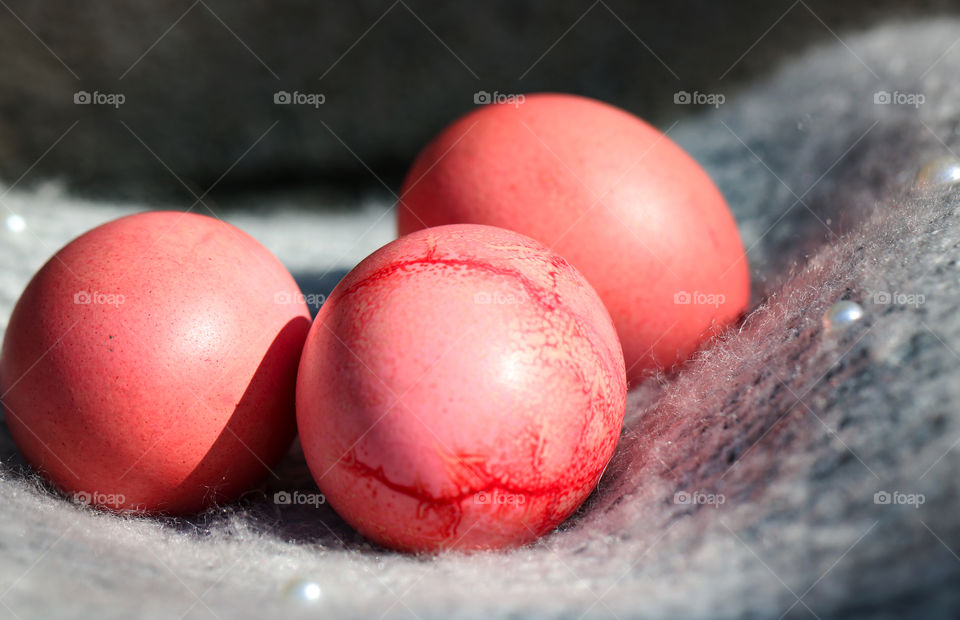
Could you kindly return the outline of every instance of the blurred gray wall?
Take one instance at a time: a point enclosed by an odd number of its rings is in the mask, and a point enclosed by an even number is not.
[[[358,0],[353,2],[188,0],[105,2],[8,0],[0,9],[0,180],[28,185],[47,178],[65,179],[73,191],[97,196],[190,196],[183,183],[200,195],[217,182],[216,192],[242,192],[251,187],[377,184],[374,174],[395,188],[409,161],[429,137],[458,115],[472,108],[476,91],[519,93],[546,90],[576,92],[614,102],[659,124],[698,108],[674,105],[673,94],[679,90],[734,94],[738,86],[775,65],[784,55],[884,19],[955,11],[948,2],[832,2],[824,0],[629,2],[623,0],[444,2],[420,0]],[[276,104],[276,92],[299,93],[305,103]]]

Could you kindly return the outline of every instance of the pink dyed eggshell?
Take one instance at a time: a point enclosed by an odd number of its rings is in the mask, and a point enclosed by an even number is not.
[[[489,226],[462,225],[432,228],[395,240],[368,257],[339,284],[320,310],[303,349],[297,389],[297,417],[303,451],[316,482],[336,511],[364,535],[386,546],[413,551],[510,547],[532,541],[564,521],[592,491],[614,450],[624,415],[626,384],[622,353],[611,319],[591,286],[562,258],[525,236]]]
[[[684,151],[660,131],[627,112],[593,99],[561,94],[526,95],[525,102],[482,106],[450,125],[420,153],[407,175],[400,197],[398,227],[401,235],[430,226],[459,223],[498,225],[534,237],[570,261],[593,285],[613,317],[623,346],[629,379],[637,382],[649,368],[668,367],[686,358],[704,339],[739,317],[749,302],[749,270],[737,228],[722,195],[702,168]]]
[[[32,279],[16,306],[6,332],[0,362],[0,390],[9,431],[28,462],[63,490],[111,509],[178,514],[196,512],[216,502],[230,501],[259,481],[282,456],[295,436],[295,374],[310,318],[294,278],[268,250],[242,231],[211,217],[175,212],[151,212],[121,218],[89,231],[60,250]]]

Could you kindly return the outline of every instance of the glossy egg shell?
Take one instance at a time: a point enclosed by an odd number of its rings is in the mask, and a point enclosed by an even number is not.
[[[261,479],[286,451],[295,434],[295,374],[311,318],[291,274],[265,247],[235,227],[209,217],[179,212],[148,212],[118,219],[87,232],[64,247],[33,277],[13,311],[0,354],[0,388],[6,420],[14,440],[28,462],[61,489],[83,501],[119,511],[189,513],[233,499]]]
[[[738,230],[722,196],[704,170],[665,134],[629,113],[596,100],[564,94],[528,95],[523,102],[482,106],[450,125],[420,153],[405,179],[397,209],[400,235],[430,226],[460,223],[488,224],[508,228],[537,239],[569,260],[592,284],[608,308],[621,338],[630,381],[639,380],[649,368],[668,367],[684,359],[706,338],[744,312],[750,297],[748,268]]]
[[[365,536],[386,546],[411,551],[512,547],[534,540],[564,521],[593,490],[614,450],[624,415],[626,384],[622,354],[610,316],[587,281],[562,258],[526,236],[490,226],[462,225],[433,228],[405,236],[379,249],[348,274],[323,305],[307,339],[298,376],[297,413],[301,443],[313,477],[334,509]]]

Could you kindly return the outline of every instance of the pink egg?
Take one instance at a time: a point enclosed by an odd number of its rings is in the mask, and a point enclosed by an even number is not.
[[[700,166],[664,134],[633,115],[601,102],[569,94],[528,95],[523,102],[483,106],[451,124],[424,149],[410,169],[402,190],[397,219],[400,235],[429,226],[460,223],[486,224],[504,227],[534,237],[570,261],[592,284],[608,308],[621,338],[630,381],[639,381],[650,368],[669,367],[686,358],[703,340],[737,318],[746,308],[749,298],[749,275],[744,251],[735,223],[720,192]]]
[[[61,489],[83,501],[119,511],[190,513],[234,498],[259,481],[284,453],[295,435],[294,397],[297,363],[311,318],[293,277],[267,249],[237,228],[210,217],[176,212],[151,212],[120,218],[88,232],[65,246],[35,275],[18,301],[6,331],[0,362],[0,391],[10,432],[28,462]]]
[[[346,276],[323,305],[305,344],[297,385],[297,418],[303,450],[314,478],[334,509],[365,536],[386,546],[413,551],[509,547],[526,543],[552,530],[575,510],[593,490],[616,446],[624,415],[626,384],[622,352],[609,314],[586,280],[562,258],[528,237],[489,226],[461,225],[432,228],[403,237],[376,251]]]

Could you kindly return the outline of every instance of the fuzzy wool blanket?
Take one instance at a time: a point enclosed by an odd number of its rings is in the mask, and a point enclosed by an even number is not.
[[[657,121],[716,179],[738,221],[753,272],[754,298],[749,314],[675,371],[654,374],[630,391],[625,426],[616,454],[594,494],[570,520],[535,544],[513,551],[415,557],[374,546],[355,533],[326,505],[290,505],[274,502],[276,492],[316,491],[296,444],[277,473],[239,501],[184,520],[120,516],[76,505],[31,473],[0,424],[0,618],[241,618],[357,617],[476,618],[493,616],[578,618],[955,617],[960,611],[960,315],[960,186],[941,176],[960,149],[960,21],[894,21],[789,55],[775,70],[726,95],[723,105],[686,107],[680,120]],[[287,264],[307,293],[325,293],[361,258],[393,237],[392,196],[373,190],[362,196],[260,194],[219,202],[215,214],[251,233]],[[183,204],[92,201],[53,181],[14,187],[15,174],[0,192],[0,330],[31,275],[67,240],[111,218],[149,208],[185,208]],[[859,321],[824,320],[838,300],[856,301],[865,313]]]

